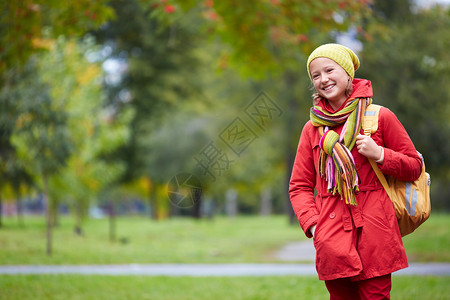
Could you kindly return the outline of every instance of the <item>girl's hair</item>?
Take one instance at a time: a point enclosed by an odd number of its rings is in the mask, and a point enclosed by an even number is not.
[[[314,106],[318,104],[321,97],[317,91],[315,90],[313,84],[311,88],[311,89],[313,92],[312,96],[313,100],[313,104]],[[352,80],[349,79],[348,82],[345,92],[345,94],[348,98],[352,93],[353,91],[353,87]]]

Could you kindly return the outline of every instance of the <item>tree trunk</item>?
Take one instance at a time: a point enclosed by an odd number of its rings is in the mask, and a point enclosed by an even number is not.
[[[82,209],[79,201],[78,200],[75,204],[75,225],[74,230],[75,234],[80,235],[82,235],[82,226],[81,228],[82,220]]]
[[[2,223],[3,211],[3,201],[2,201],[3,199],[1,193],[0,194],[0,229],[3,225]]]
[[[50,200],[48,197],[48,180],[46,175],[45,172],[42,172],[44,193],[43,194],[45,206],[46,220],[46,254],[51,257],[52,251],[52,235],[51,228],[52,230],[51,221],[51,214],[50,210],[51,210]]]
[[[295,224],[296,222],[296,217],[290,201],[290,197],[288,192],[288,188],[286,188],[286,198],[285,196],[286,202],[286,209],[288,216],[290,225],[291,224]],[[295,158],[295,155],[289,153],[287,154],[286,155],[286,160],[287,170],[285,180],[286,183],[285,186],[289,187],[289,183],[291,175],[291,167]]]
[[[237,201],[238,195],[236,191],[232,189],[228,189],[226,193],[226,200],[225,207],[226,215],[230,217],[233,217],[237,215],[238,209]]]
[[[53,199],[50,212],[51,212],[51,223],[52,227],[58,227],[59,225],[59,211],[58,209],[59,205],[59,201],[55,199]]]
[[[167,197],[167,193],[165,189],[163,184],[156,184],[154,185],[155,195],[156,193],[154,200],[154,207],[153,205],[155,218],[157,220],[164,220],[168,218],[170,210],[169,201]]]
[[[110,201],[109,210],[109,234],[110,242],[115,242],[116,238],[116,236],[115,211],[114,201],[112,200]]]
[[[194,200],[194,204],[192,214],[193,218],[198,219],[202,218],[201,217],[201,212],[202,198],[201,191],[197,189],[196,189],[192,191],[193,193]]]
[[[271,214],[272,212],[272,208],[271,189],[269,188],[264,188],[261,192],[261,198],[260,215],[265,216],[267,216]]]
[[[17,219],[19,226],[23,226],[24,225],[23,218],[23,208],[22,199],[21,199],[19,190],[18,188],[13,190],[16,198],[16,203]]]
[[[288,191],[289,183],[291,175],[292,170],[292,166],[295,159],[295,149],[291,149],[291,143],[287,142],[285,151],[288,152],[285,154],[286,162],[285,160],[286,165],[285,184],[286,188],[285,191],[285,208],[290,224],[294,224],[296,220],[295,214],[292,207]],[[290,132],[290,128],[295,128],[296,120],[295,114],[298,109],[298,105],[294,94],[291,92],[288,96],[287,126],[286,132]],[[286,72],[284,78],[284,82],[287,87],[295,86],[296,82],[295,75],[290,72]],[[291,141],[290,137],[288,137],[286,141]]]
[[[148,201],[149,205],[149,215],[150,219],[156,219],[156,198],[156,191],[155,186],[152,186],[149,191],[149,197]]]
[[[155,191],[154,193],[154,186],[150,180],[150,179],[146,177],[147,186],[148,200],[148,216],[150,219],[154,219],[154,209],[153,204]]]

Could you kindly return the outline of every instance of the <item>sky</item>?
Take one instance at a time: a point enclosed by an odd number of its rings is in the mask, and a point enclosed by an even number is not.
[[[416,0],[416,2],[418,5],[426,7],[431,5],[435,3],[443,4],[448,5],[450,5],[450,0]]]

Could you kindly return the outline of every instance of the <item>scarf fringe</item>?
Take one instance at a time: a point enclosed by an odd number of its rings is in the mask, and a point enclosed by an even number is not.
[[[350,151],[354,147],[356,140],[356,136],[359,132],[361,128],[361,121],[367,105],[371,103],[372,99],[368,98],[359,98],[351,100],[341,111],[334,114],[328,114],[319,107],[315,107],[311,109],[311,120],[314,126],[334,126],[345,122],[342,132],[340,136],[335,132],[327,127],[324,129],[320,141],[321,152],[319,158],[319,175],[327,181],[327,188],[334,196],[337,192],[347,204],[357,206],[355,194],[359,189],[359,176],[355,166],[354,159]]]

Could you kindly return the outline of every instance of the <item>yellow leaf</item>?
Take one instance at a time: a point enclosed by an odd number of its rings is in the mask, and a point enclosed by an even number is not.
[[[32,38],[32,44],[33,48],[38,48],[50,50],[54,44],[54,40],[52,39]]]
[[[92,64],[79,76],[77,80],[80,83],[78,84],[84,85],[90,82],[94,79],[99,75],[99,69],[96,65]]]

